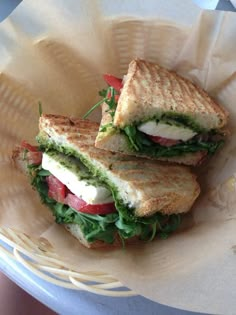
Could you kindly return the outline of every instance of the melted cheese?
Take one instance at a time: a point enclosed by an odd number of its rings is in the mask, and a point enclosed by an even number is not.
[[[113,202],[113,198],[110,191],[106,187],[100,186],[95,186],[90,184],[85,180],[81,180],[77,174],[68,168],[63,165],[57,160],[50,156],[46,153],[43,153],[42,166],[43,169],[47,170],[65,185],[66,185],[68,189],[78,197],[82,199],[89,204],[102,204],[106,203]]]
[[[169,139],[186,141],[190,139],[197,134],[197,133],[190,129],[190,128],[167,124],[162,122],[150,121],[143,123],[139,126],[138,125],[138,130],[142,131],[142,132],[152,136],[157,136]]]

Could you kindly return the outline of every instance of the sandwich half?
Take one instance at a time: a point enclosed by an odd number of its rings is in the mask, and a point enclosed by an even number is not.
[[[128,72],[123,80],[107,75],[103,76],[109,85],[108,89],[103,91],[104,100],[102,104],[102,117],[99,132],[96,138],[95,146],[106,150],[150,158],[169,161],[191,165],[196,165],[200,163],[208,156],[212,155],[223,144],[225,136],[223,129],[227,122],[228,113],[221,107],[204,91],[185,78],[156,64],[137,59],[129,64]]]
[[[18,148],[13,155],[15,161],[22,161],[27,164],[27,169],[31,177],[33,186],[39,193],[43,202],[51,209],[57,223],[63,224],[81,243],[87,247],[105,246],[109,244],[116,245],[136,240],[152,240],[158,235],[165,238],[179,226],[181,214],[188,212],[201,191],[195,177],[187,167],[175,165],[165,165],[164,163],[106,151],[94,147],[94,143],[100,124],[86,120],[68,118],[68,117],[43,114],[40,118],[39,125],[39,133],[37,137],[39,148],[33,147],[25,143],[22,146],[23,150]]]

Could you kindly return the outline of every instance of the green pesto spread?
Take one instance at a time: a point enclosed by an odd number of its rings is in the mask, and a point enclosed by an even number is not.
[[[32,185],[36,188],[40,195],[43,203],[47,204],[51,209],[57,223],[63,224],[72,223],[79,224],[85,238],[89,243],[97,240],[101,240],[108,243],[112,243],[117,235],[121,238],[122,242],[135,236],[142,240],[151,240],[157,236],[165,238],[179,227],[180,223],[180,215],[164,215],[158,212],[149,217],[138,217],[134,215],[135,210],[123,202],[115,185],[109,181],[106,175],[101,170],[94,167],[92,163],[76,150],[64,145],[58,145],[42,133],[40,133],[37,138],[41,150],[55,154],[56,151],[71,157],[75,157],[82,162],[96,181],[111,190],[117,211],[118,212],[106,215],[92,215],[78,212],[66,205],[63,205],[48,197],[48,189],[45,177],[49,174],[43,172],[41,166],[29,166],[32,176]]]

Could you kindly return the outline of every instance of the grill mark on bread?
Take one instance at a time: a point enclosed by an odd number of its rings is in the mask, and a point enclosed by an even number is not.
[[[227,111],[222,108],[202,89],[191,82],[187,79],[180,76],[176,73],[163,68],[158,65],[137,59],[132,61],[129,66],[127,77],[119,99],[114,118],[114,125],[121,128],[141,121],[146,118],[151,118],[157,116],[166,111],[173,111],[191,116],[199,125],[208,130],[222,128],[227,122],[228,115]]]
[[[200,190],[195,177],[186,166],[167,165],[162,162],[158,163],[154,161],[102,150],[94,147],[96,132],[90,132],[91,129],[95,130],[98,128],[98,124],[88,121],[84,121],[77,119],[72,129],[80,132],[70,134],[70,122],[66,117],[60,116],[60,118],[50,115],[42,115],[40,118],[40,131],[46,136],[48,141],[55,141],[59,147],[62,143],[61,136],[66,147],[72,148],[78,152],[96,168],[96,170],[102,171],[111,182],[118,187],[119,193],[122,198],[126,200],[128,194],[128,201],[132,199],[135,204],[136,215],[141,216],[149,214],[158,211],[165,213],[179,213],[188,211],[192,204],[199,194]],[[178,204],[173,204],[177,201],[170,198],[166,206],[167,197],[174,191],[174,195],[178,196]],[[134,196],[130,196],[128,191],[131,191]],[[83,127],[84,128],[80,128],[80,121]],[[57,136],[60,140],[58,144]]]

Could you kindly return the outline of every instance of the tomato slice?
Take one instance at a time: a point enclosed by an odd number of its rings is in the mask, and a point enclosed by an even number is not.
[[[37,152],[30,151],[26,153],[26,159],[29,165],[33,164],[36,165],[40,165],[42,162],[42,152],[39,151]]]
[[[36,152],[38,151],[38,147],[37,146],[33,146],[25,141],[24,139],[21,143],[21,147],[28,150],[28,151],[32,152]]]
[[[57,201],[57,202],[64,203],[65,201],[66,193],[67,189],[65,185],[58,180],[55,176],[51,175],[49,175],[46,179],[48,186],[48,197],[49,197]]]
[[[111,213],[116,212],[116,209],[114,203],[98,204],[88,204],[83,200],[74,195],[75,194],[68,193],[68,194],[65,201],[66,203],[67,204],[74,209],[80,212],[91,214],[98,214],[102,215],[103,214],[107,214]]]
[[[82,199],[71,193],[65,185],[58,180],[55,176],[51,175],[49,175],[46,179],[48,186],[48,196],[58,202],[69,205],[71,207],[76,210],[80,212],[91,214],[101,214],[99,215],[112,213],[117,211],[115,207],[114,203],[99,204],[88,204]]]
[[[112,87],[118,92],[120,92],[120,91],[123,87],[122,79],[121,79],[109,74],[104,74],[103,77],[106,83]]]
[[[161,137],[157,136],[153,136],[149,135],[147,136],[154,142],[159,144],[163,146],[169,147],[177,144],[181,142],[178,140],[174,140]]]
[[[114,95],[115,102],[118,102],[119,98],[120,95],[116,94],[117,95]],[[109,91],[107,95],[107,98],[110,99],[111,99],[111,92]]]
[[[41,164],[42,160],[42,152],[40,151],[38,151],[38,147],[37,146],[33,146],[25,141],[24,139],[21,143],[21,147],[22,153],[24,156],[24,157],[30,165],[33,164],[37,165]],[[26,149],[26,153],[25,151]],[[24,154],[23,152],[24,150]]]
[[[79,198],[75,195],[71,193],[68,193],[65,200],[65,203],[74,209],[78,211],[81,211],[79,210],[88,204],[83,200],[84,199]]]

